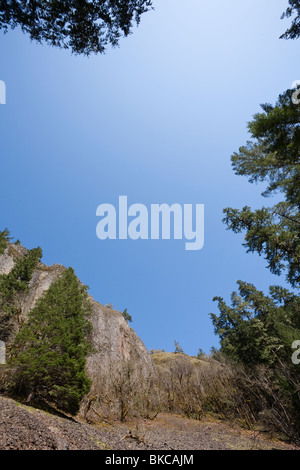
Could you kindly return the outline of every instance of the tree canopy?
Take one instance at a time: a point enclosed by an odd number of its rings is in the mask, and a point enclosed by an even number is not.
[[[44,42],[60,48],[70,48],[73,53],[88,55],[92,53],[104,53],[108,44],[112,46],[117,46],[121,36],[128,36],[134,23],[139,24],[142,13],[151,9],[151,0],[97,0],[91,1],[83,0],[72,0],[67,2],[60,0],[51,1],[47,0],[14,0],[6,1],[0,0],[0,29],[6,31],[10,28],[20,26],[23,32],[29,34],[31,39],[40,42]]]
[[[273,366],[278,359],[289,361],[291,354],[291,345],[296,338],[300,337],[300,297],[279,286],[271,286],[267,296],[250,284],[238,280],[238,292],[233,292],[231,296],[231,306],[227,305],[222,298],[218,297],[213,298],[218,304],[220,315],[210,314],[216,331],[214,332],[220,336],[222,352],[236,360],[248,366],[254,366],[258,364]]]
[[[296,14],[296,17],[293,19],[291,27],[281,36],[281,38],[290,39],[296,39],[300,37],[300,0],[289,0],[289,6],[286,11],[286,12],[283,13],[282,18],[289,18]]]
[[[288,90],[279,96],[275,106],[268,104],[261,105],[262,112],[255,114],[252,121],[247,125],[252,138],[232,156],[232,164],[236,174],[247,176],[250,182],[263,182],[265,186],[262,196],[279,195],[279,201],[275,205],[254,210],[247,206],[241,210],[229,208],[224,209],[225,216],[224,221],[230,229],[236,232],[245,232],[244,244],[248,252],[256,252],[264,256],[272,273],[279,275],[285,270],[287,282],[297,291],[300,285],[300,121],[300,106],[293,98],[293,90]],[[300,414],[299,371],[292,362],[292,346],[300,337],[300,296],[280,286],[270,286],[268,296],[249,283],[238,281],[238,292],[232,292],[230,307],[220,296],[213,299],[218,302],[219,315],[211,314],[215,332],[220,338],[221,352],[243,367],[249,375],[255,395],[261,397],[257,403],[257,412],[267,413],[276,427],[291,436],[299,442],[300,430]],[[261,377],[263,382],[252,379],[257,376]]]
[[[279,275],[285,270],[287,271],[287,280],[293,288],[299,288],[300,282],[300,113],[300,106],[294,103],[292,99],[293,90],[288,90],[280,95],[275,105],[267,104],[261,105],[263,112],[255,114],[248,127],[252,139],[232,155],[232,164],[236,174],[247,176],[250,182],[265,182],[266,186],[262,194],[266,197],[276,193],[282,196],[282,200],[273,206],[252,210],[247,206],[241,210],[230,208],[224,209],[225,216],[224,221],[230,229],[236,232],[245,232],[244,244],[248,252],[256,252],[264,255],[271,273]],[[216,296],[221,316],[211,315],[216,332],[220,336],[222,349],[231,356],[244,362],[260,363],[265,361],[270,362],[270,357],[286,345],[289,351],[291,341],[300,335],[300,310],[299,297],[278,286],[271,287],[269,296],[264,295],[252,285],[239,281],[239,294],[234,291],[231,297],[232,306],[228,307],[222,298]],[[283,340],[288,330],[292,331],[288,341]]]
[[[244,246],[247,248],[248,252],[256,252],[264,256],[272,273],[280,275],[283,271],[287,271],[287,281],[294,287],[298,287],[300,283],[300,164],[300,106],[292,102],[292,90],[288,90],[280,95],[275,106],[268,104],[261,105],[263,112],[256,114],[248,126],[252,139],[236,153],[232,157],[232,165],[237,175],[246,175],[251,183],[262,181],[268,183],[263,195],[269,196],[275,193],[282,195],[282,201],[271,207],[264,207],[253,211],[247,206],[240,210],[229,208],[224,209],[225,216],[224,221],[232,231],[237,232],[246,231]]]

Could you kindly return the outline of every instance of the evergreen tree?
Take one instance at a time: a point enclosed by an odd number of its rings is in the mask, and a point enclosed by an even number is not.
[[[218,297],[213,298],[218,304],[220,315],[211,315],[216,334],[220,337],[221,351],[237,361],[252,367],[258,364],[275,365],[279,360],[290,361],[291,345],[295,338],[300,338],[300,297],[278,286],[270,287],[268,296],[258,290],[251,284],[238,281],[239,292],[233,292],[231,296],[231,308],[226,304],[222,298]]]
[[[252,139],[236,153],[232,157],[233,167],[237,175],[247,175],[250,182],[263,181],[269,183],[262,196],[271,196],[274,192],[283,194],[282,201],[271,207],[266,207],[253,211],[247,206],[240,210],[229,208],[224,209],[225,216],[224,220],[230,230],[237,232],[246,231],[244,246],[247,248],[248,252],[257,252],[261,255],[263,254],[268,262],[268,267],[272,273],[279,275],[283,270],[287,270],[287,281],[294,287],[299,286],[300,280],[300,245],[299,240],[300,228],[300,106],[292,102],[292,90],[288,90],[280,96],[275,106],[268,104],[262,105],[263,113],[256,114],[248,126]]]
[[[274,193],[281,194],[283,200],[271,207],[264,207],[254,211],[248,206],[241,210],[229,208],[224,209],[225,216],[224,221],[230,229],[236,232],[246,231],[244,244],[248,252],[256,252],[264,256],[272,273],[279,275],[285,270],[287,280],[296,291],[300,285],[300,111],[300,106],[292,98],[293,90],[288,90],[278,97],[275,107],[269,104],[262,105],[263,113],[257,113],[248,125],[251,139],[232,156],[232,163],[236,174],[248,176],[250,182],[263,182],[268,184],[262,196],[269,196]],[[267,413],[276,427],[299,441],[300,431],[300,410],[299,371],[291,361],[292,343],[300,338],[300,296],[279,286],[271,286],[267,296],[252,285],[239,281],[239,292],[233,292],[229,307],[221,297],[215,297],[220,311],[219,316],[211,314],[216,333],[220,338],[221,347],[220,351],[245,367],[250,381],[255,389],[250,392],[258,399],[255,405],[255,413]],[[261,377],[262,366],[264,371],[264,381],[260,383],[253,379],[257,374]]]
[[[224,209],[225,216],[224,221],[233,232],[246,231],[244,245],[249,252],[264,254],[271,272],[278,275],[287,269],[287,281],[294,287],[299,287],[300,279],[300,130],[300,106],[292,102],[292,90],[288,90],[280,95],[275,105],[267,104],[261,105],[263,112],[255,114],[253,120],[247,125],[252,139],[232,156],[232,165],[237,175],[246,175],[250,182],[267,182],[267,186],[262,195],[269,196],[276,192],[282,195],[282,200],[273,206],[252,211],[250,207],[245,207],[241,210],[229,208]],[[235,292],[231,296],[232,306],[228,307],[222,298],[216,298],[221,313],[219,317],[212,315],[213,322],[217,333],[220,337],[223,351],[245,363],[272,363],[271,355],[284,347],[284,338],[299,335],[299,297],[278,286],[270,287],[270,295],[266,296],[251,285],[239,281],[239,295]],[[290,345],[285,344],[290,351]]]
[[[4,252],[7,246],[8,241],[11,239],[9,230],[6,228],[5,227],[4,231],[0,231],[0,254],[1,256]]]
[[[291,27],[281,36],[281,38],[290,39],[296,39],[300,37],[300,0],[289,0],[289,6],[286,11],[287,12],[283,13],[282,18],[289,18],[296,14],[296,15],[293,20],[292,23]]]
[[[30,401],[52,403],[60,409],[73,413],[77,412],[82,398],[89,390],[91,383],[85,372],[86,357],[90,349],[86,338],[90,328],[88,317],[90,313],[90,306],[87,296],[86,287],[79,284],[73,270],[69,268],[62,275],[48,290],[29,314],[28,320],[16,337],[8,364],[11,371],[10,390],[19,395],[26,396]]]
[[[182,353],[184,352],[182,348],[179,343],[175,340],[174,342],[175,348],[174,352],[177,354],[178,353]]]
[[[13,299],[16,293],[22,291],[28,291],[28,285],[31,279],[33,272],[42,256],[42,251],[39,247],[28,251],[28,252],[23,258],[17,259],[13,268],[9,273],[0,276],[0,292],[1,296],[0,301],[0,305]]]
[[[133,321],[131,315],[127,312],[127,308],[126,307],[122,314],[125,320],[129,322],[132,322]]]
[[[0,0],[0,29],[6,30],[20,26],[23,32],[29,34],[31,39],[40,42],[45,42],[53,46],[64,48],[69,48],[76,54],[104,53],[107,45],[117,46],[121,36],[129,36],[134,22],[138,24],[143,13],[151,9],[151,0],[102,0],[84,1],[73,0],[69,1],[57,0],[53,1],[41,0],[16,0],[4,1]]]
[[[42,251],[39,247],[28,251],[26,255],[23,258],[17,259],[13,268],[8,274],[0,275],[0,340],[6,341],[9,337],[12,326],[14,317],[19,313],[18,302],[18,298],[20,294],[28,292],[29,288],[29,283],[32,277],[33,272],[42,256]]]
[[[198,352],[196,357],[200,360],[204,358],[205,356],[205,354],[203,350],[201,349],[203,348],[199,348]]]

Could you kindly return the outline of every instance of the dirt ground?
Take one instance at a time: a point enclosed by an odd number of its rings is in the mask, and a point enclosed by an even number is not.
[[[293,446],[264,436],[256,432],[245,431],[223,422],[212,419],[197,421],[180,416],[167,414],[161,414],[154,420],[141,420],[124,423],[103,423],[95,425],[87,424],[71,419],[62,418],[34,408],[20,404],[8,398],[0,397],[0,450],[142,450],[269,450],[273,449],[282,450],[299,450]]]

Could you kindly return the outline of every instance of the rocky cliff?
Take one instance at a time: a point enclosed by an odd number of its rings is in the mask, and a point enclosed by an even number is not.
[[[86,373],[92,381],[92,386],[88,395],[84,397],[79,414],[91,422],[95,422],[108,418],[114,418],[123,420],[130,415],[150,416],[158,410],[158,381],[156,368],[142,341],[128,324],[121,313],[110,308],[105,307],[89,296],[92,309],[91,321],[92,329],[88,339],[92,347],[86,362]],[[8,347],[26,320],[28,313],[34,306],[37,301],[61,275],[66,268],[60,265],[46,266],[40,260],[31,277],[28,291],[18,294],[17,303],[17,313],[9,327],[5,324],[0,325],[0,340],[5,341]],[[13,268],[17,260],[26,256],[28,250],[20,245],[8,243],[4,252],[0,257],[0,274],[8,274]]]

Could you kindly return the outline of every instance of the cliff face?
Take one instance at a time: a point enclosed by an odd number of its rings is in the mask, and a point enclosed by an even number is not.
[[[87,370],[93,384],[89,395],[83,404],[82,410],[90,419],[98,414],[106,416],[114,416],[123,420],[129,414],[140,414],[148,416],[155,412],[158,406],[158,380],[155,366],[142,341],[130,327],[120,312],[103,306],[92,300],[92,315],[90,320],[92,325],[91,343],[95,351],[87,359]]]
[[[90,421],[94,422],[108,418],[125,419],[127,415],[136,415],[149,416],[157,411],[158,403],[158,382],[156,368],[142,341],[119,312],[103,306],[90,297],[92,312],[90,319],[92,330],[88,339],[92,347],[92,351],[86,360],[86,373],[91,379],[93,384],[89,394],[85,397],[81,405],[80,414]],[[8,330],[5,325],[0,325],[0,340],[4,341],[9,345],[26,320],[28,313],[43,294],[59,277],[66,268],[60,265],[46,266],[40,261],[34,271],[29,284],[29,291],[18,295],[17,304],[18,312]],[[0,257],[0,274],[7,274],[12,270],[16,260],[25,256],[27,251],[24,247],[8,243],[6,250]]]

